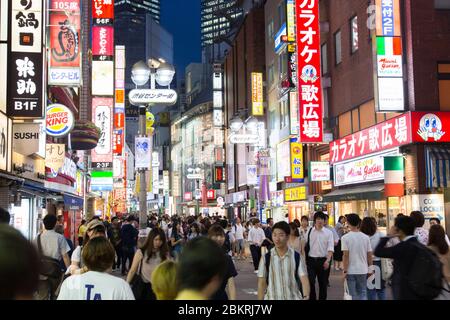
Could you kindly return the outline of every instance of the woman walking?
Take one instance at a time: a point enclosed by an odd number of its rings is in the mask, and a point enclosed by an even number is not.
[[[336,271],[345,269],[343,267],[343,253],[341,247],[341,239],[342,237],[345,233],[344,225],[346,221],[346,220],[345,216],[340,216],[337,223],[336,222],[335,230],[338,235],[339,239],[339,240],[335,248],[333,256],[335,263],[335,269]]]
[[[428,245],[431,250],[436,253],[440,260],[443,266],[443,270],[444,280],[443,286],[446,290],[450,290],[450,251],[449,246],[445,238],[446,234],[445,231],[441,225],[431,225],[429,232],[429,238]],[[444,290],[443,290],[436,300],[450,300],[450,293]]]
[[[161,262],[163,262],[169,258],[169,251],[164,231],[159,228],[154,228],[150,233],[143,247],[137,250],[134,256],[132,265],[127,276],[127,282],[131,284],[135,276],[140,276],[145,285],[143,290],[138,294],[135,293],[136,299],[141,300],[156,300],[156,297],[152,289],[151,279],[152,273]]]

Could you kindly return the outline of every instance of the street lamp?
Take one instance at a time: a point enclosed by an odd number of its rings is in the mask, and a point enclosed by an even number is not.
[[[162,60],[149,59],[147,63],[143,61],[139,61],[133,65],[131,73],[132,73],[131,78],[136,87],[145,85],[150,79],[150,85],[152,90],[156,90],[155,80],[160,86],[169,86],[173,79],[175,72],[174,67]],[[139,229],[144,231],[147,227],[147,193],[145,171],[148,170],[144,168],[139,170],[140,180],[140,185],[139,204],[140,208],[139,221]],[[146,122],[147,105],[139,105],[139,134],[145,137],[147,129]],[[150,155],[150,166],[151,164],[151,157]],[[150,139],[153,137],[150,134]]]

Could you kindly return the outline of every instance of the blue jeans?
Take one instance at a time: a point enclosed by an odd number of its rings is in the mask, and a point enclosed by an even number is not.
[[[386,294],[385,289],[367,289],[367,294],[368,300],[386,300]]]
[[[352,300],[367,300],[367,275],[365,274],[357,274],[359,275],[353,274],[348,274],[347,277],[347,283],[349,291],[349,293],[352,297]]]

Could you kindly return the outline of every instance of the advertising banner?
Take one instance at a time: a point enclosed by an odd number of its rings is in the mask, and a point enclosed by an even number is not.
[[[323,140],[323,118],[322,99],[321,76],[320,38],[319,17],[319,0],[312,0],[308,1],[300,0],[296,0],[297,44],[297,65],[299,101],[300,113],[300,143],[321,143]]]
[[[111,26],[92,26],[92,38],[93,36],[92,45],[92,51],[93,59],[96,60],[103,61],[107,60],[114,55],[114,28]]]
[[[257,165],[247,165],[247,185],[257,185],[258,183],[257,169]]]
[[[412,124],[411,128],[412,134],[412,142],[419,142],[423,143],[428,142],[450,142],[450,112],[411,112],[411,120]]]
[[[296,37],[295,30],[295,0],[286,0],[286,14],[287,34],[287,41],[290,42],[294,42]]]
[[[92,61],[92,95],[101,96],[114,96],[114,61]]]
[[[305,200],[307,199],[306,188],[305,186],[301,186],[301,187],[292,188],[284,190],[284,198],[285,202],[288,202]]]
[[[26,156],[31,155],[34,153],[38,153],[40,148],[41,123],[13,123],[13,150],[16,152]]]
[[[151,139],[148,137],[136,137],[135,140],[135,169],[149,169],[151,166]]]
[[[92,15],[94,22],[94,24],[98,25],[111,24],[113,23],[114,15],[114,0],[92,0]]]
[[[277,145],[277,152],[276,150],[277,157],[277,182],[284,181],[285,176],[286,177],[290,177],[291,175],[291,166],[287,165],[286,164],[286,160],[291,158],[290,155],[290,143],[289,139],[287,139]]]
[[[252,72],[251,76],[252,94],[252,114],[255,116],[262,116],[264,115],[263,96],[263,75],[262,73]]]
[[[330,179],[330,165],[328,161],[312,161],[308,164],[310,164],[310,172],[309,170],[310,177],[310,181],[312,182],[325,181],[329,181]]]
[[[303,151],[303,145],[300,143],[295,142],[291,142],[290,146],[291,164],[291,175],[292,179],[303,179],[304,177],[304,172]]]
[[[112,146],[112,136],[113,114],[112,110],[113,106],[113,98],[92,98],[92,119],[96,126],[101,129],[101,134],[96,148],[91,151],[92,167],[95,168],[112,168],[113,157]]]

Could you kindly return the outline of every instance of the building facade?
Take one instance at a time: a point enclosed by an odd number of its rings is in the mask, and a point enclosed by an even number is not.
[[[119,0],[114,3],[116,14],[124,12],[130,12],[134,14],[150,14],[155,21],[159,24],[160,22],[161,15],[160,0]]]

